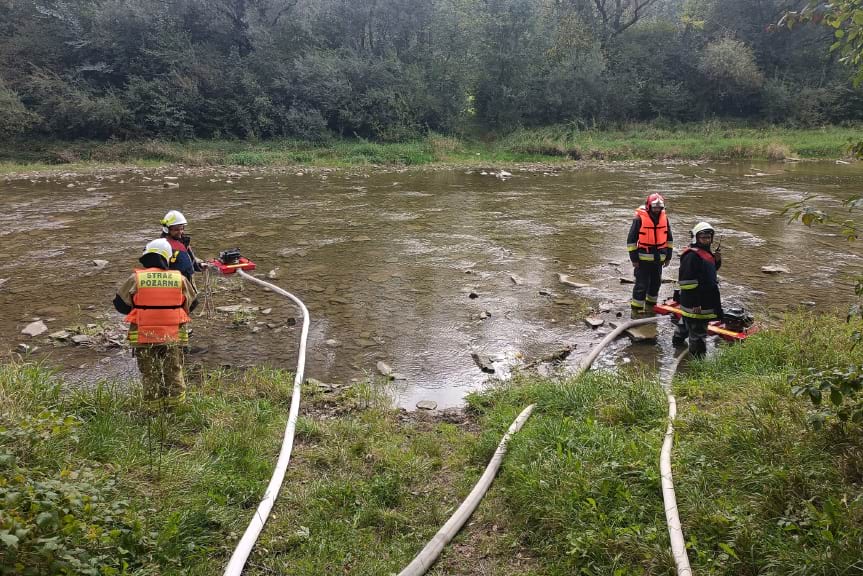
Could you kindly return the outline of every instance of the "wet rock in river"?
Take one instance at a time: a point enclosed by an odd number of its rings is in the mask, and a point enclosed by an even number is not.
[[[339,341],[335,339],[329,339],[324,342],[325,346],[332,347],[338,347],[341,345]]]
[[[492,316],[492,313],[488,311],[483,311],[478,315],[479,319],[483,320],[488,318]]]
[[[61,330],[48,335],[51,340],[64,340],[68,339],[71,335],[67,330]]]
[[[23,343],[19,343],[15,350],[19,353],[24,354],[35,352],[39,348],[28,344]]]
[[[593,329],[598,328],[604,324],[604,319],[594,316],[586,317],[584,320],[587,325]]]
[[[88,335],[82,334],[78,334],[71,337],[71,341],[76,345],[83,345],[92,343],[93,341],[92,337]]]
[[[480,296],[475,292],[471,291],[468,295],[469,298],[472,299],[476,299]]]
[[[523,280],[522,278],[514,274],[510,274],[510,280],[517,286],[518,286],[522,285],[524,281]]]
[[[632,278],[624,277],[620,277],[619,281],[620,281],[621,284],[634,284],[635,280]]]
[[[376,369],[381,375],[389,377],[393,374],[392,368],[386,363],[382,361],[378,361],[376,365]]]
[[[47,332],[48,328],[42,320],[32,322],[23,329],[21,333],[30,337],[34,337],[38,336]]]
[[[539,292],[538,292],[540,296],[552,296],[552,292],[550,290],[546,289],[540,289]]]
[[[492,374],[495,373],[495,369],[493,365],[493,361],[491,357],[487,355],[473,352],[475,353],[471,353],[472,358],[477,365],[483,372]]]
[[[431,411],[436,410],[437,406],[436,402],[429,400],[422,400],[417,402],[416,406],[418,409]]]
[[[246,304],[234,304],[236,305],[231,305],[215,307],[217,312],[228,313],[251,313],[259,311],[261,309],[257,306],[254,306]]]
[[[641,325],[632,327],[626,330],[626,333],[633,342],[640,342],[655,341],[657,338],[657,327],[656,323],[651,323],[649,324]]]
[[[768,265],[761,267],[761,271],[766,274],[786,274],[790,272],[788,268],[778,265]]]
[[[93,266],[97,268],[97,269],[101,269],[108,265],[109,263],[107,260],[95,259],[92,262]]]

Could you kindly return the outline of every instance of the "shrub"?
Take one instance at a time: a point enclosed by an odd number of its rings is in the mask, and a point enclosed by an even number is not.
[[[116,480],[107,473],[87,465],[71,468],[64,464],[62,453],[46,454],[46,450],[77,442],[79,420],[70,416],[64,417],[53,411],[45,411],[34,417],[25,417],[0,428],[0,529],[0,575],[82,574],[107,575],[124,573],[136,563],[136,555],[146,543],[148,538],[128,501],[120,496]]]
[[[39,120],[38,116],[29,111],[21,101],[17,93],[7,88],[0,78],[0,137],[5,138],[23,133]]]

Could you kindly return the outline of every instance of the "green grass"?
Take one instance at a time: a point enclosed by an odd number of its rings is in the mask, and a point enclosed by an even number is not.
[[[564,126],[517,130],[509,134],[482,138],[445,136],[434,134],[412,141],[396,143],[381,143],[362,140],[333,138],[318,143],[289,140],[253,141],[234,140],[171,142],[166,141],[92,142],[34,142],[8,143],[0,149],[0,173],[44,170],[61,166],[65,169],[92,169],[122,166],[236,166],[277,168],[291,166],[341,167],[453,165],[484,166],[520,162],[566,165],[578,160],[645,160],[678,159],[694,160],[749,159],[781,160],[787,158],[829,159],[847,157],[850,144],[859,140],[860,131],[855,127],[832,126],[809,129],[796,129],[771,126],[757,128],[717,122],[706,122],[666,127],[650,124],[635,124],[623,128],[603,130],[582,130]]]
[[[282,492],[245,572],[256,576],[275,573],[376,575],[399,572],[441,526],[478,479],[504,431],[525,405],[536,402],[537,410],[513,440],[498,478],[474,516],[429,573],[434,574],[566,575],[573,574],[673,574],[657,465],[667,410],[664,394],[651,373],[591,373],[579,380],[555,381],[525,375],[469,397],[466,414],[454,419],[404,415],[388,407],[383,389],[373,383],[358,384],[337,395],[306,389],[292,459]],[[146,416],[137,388],[107,383],[70,392],[46,367],[14,362],[0,368],[0,574],[64,573],[50,559],[61,548],[77,561],[132,574],[219,574],[257,504],[279,449],[291,393],[291,374],[261,368],[241,374],[216,371],[191,384],[188,405],[154,420]],[[792,395],[788,377],[808,370],[863,361],[863,347],[851,348],[852,327],[831,316],[790,315],[781,328],[755,336],[705,361],[687,364],[674,383],[680,412],[673,461],[679,508],[691,561],[696,574],[855,574],[863,571],[863,429],[829,420],[822,431],[809,426],[810,403]]]

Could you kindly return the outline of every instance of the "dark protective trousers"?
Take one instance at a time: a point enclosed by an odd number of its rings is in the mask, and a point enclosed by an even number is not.
[[[141,346],[134,349],[135,354],[142,377],[144,401],[153,408],[163,404],[172,405],[185,400],[185,385],[183,372],[182,351],[178,344],[167,345],[155,345]]]
[[[689,342],[688,346],[690,354],[697,358],[702,358],[706,353],[706,340],[708,333],[708,320],[687,318],[683,317],[677,324],[673,338],[673,343],[677,344],[681,344],[688,338]]]
[[[639,309],[652,308],[653,304],[657,303],[662,276],[662,265],[659,263],[642,261],[634,271],[635,283],[633,288],[631,304],[632,308]]]

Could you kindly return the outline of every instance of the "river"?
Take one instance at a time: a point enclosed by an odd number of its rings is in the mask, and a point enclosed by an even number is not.
[[[688,242],[688,229],[700,219],[712,222],[722,242],[724,264],[720,274],[724,301],[741,303],[768,324],[785,310],[800,307],[817,313],[836,310],[852,301],[854,276],[862,272],[859,248],[827,228],[788,223],[780,212],[787,203],[812,195],[819,206],[837,210],[842,201],[863,190],[863,164],[735,162],[731,163],[615,164],[560,171],[515,170],[508,179],[478,169],[378,171],[347,170],[280,173],[230,170],[192,171],[160,169],[8,178],[1,185],[4,209],[0,215],[0,314],[0,336],[11,354],[21,342],[40,347],[34,354],[80,381],[135,376],[134,361],[125,349],[71,345],[19,334],[35,318],[47,322],[49,333],[75,326],[94,332],[120,325],[110,303],[117,285],[129,274],[145,242],[159,235],[158,221],[169,208],[184,211],[198,256],[209,257],[236,245],[279,285],[305,300],[312,314],[307,375],[325,382],[345,382],[375,374],[377,361],[384,361],[405,379],[391,384],[398,403],[411,408],[419,399],[435,400],[440,407],[459,405],[467,392],[481,388],[487,377],[472,360],[471,351],[492,357],[498,374],[506,377],[510,367],[575,343],[578,347],[562,368],[571,367],[607,329],[590,330],[582,320],[602,307],[606,324],[627,317],[630,286],[620,281],[631,276],[624,240],[635,208],[653,191],[664,194],[677,247]],[[217,306],[244,304],[272,310],[269,314],[203,314],[194,318],[193,344],[207,351],[189,357],[207,367],[269,365],[293,369],[299,328],[287,319],[298,314],[289,303],[252,286],[215,278],[212,302]],[[622,342],[602,360],[605,366],[634,361],[650,364],[669,353],[668,328],[663,325],[658,343],[629,346]],[[767,264],[787,267],[787,274],[767,275],[760,270]],[[587,286],[575,289],[559,283],[558,273]],[[664,276],[676,279],[676,260]],[[102,269],[91,264],[94,258],[109,261]],[[663,286],[662,297],[671,295],[671,284]]]

